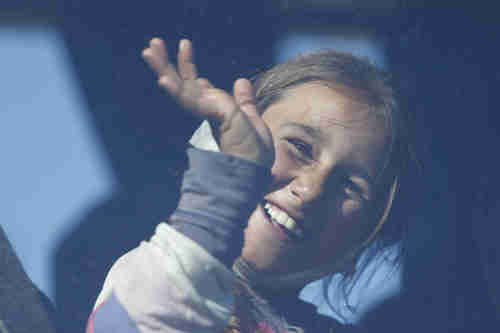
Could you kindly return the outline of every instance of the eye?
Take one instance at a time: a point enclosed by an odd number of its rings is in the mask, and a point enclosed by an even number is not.
[[[309,159],[313,159],[313,149],[311,145],[298,138],[286,138],[287,142],[292,145],[294,150],[301,155],[300,156],[300,157]]]

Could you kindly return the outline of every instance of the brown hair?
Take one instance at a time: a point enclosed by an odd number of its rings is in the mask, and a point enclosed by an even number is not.
[[[367,59],[356,57],[350,54],[329,50],[299,56],[260,74],[253,79],[256,95],[256,103],[258,110],[262,112],[270,106],[280,100],[289,89],[305,83],[314,82],[325,85],[334,89],[341,89],[341,93],[345,92],[345,88],[351,92],[348,97],[356,99],[360,102],[369,105],[371,110],[383,116],[391,135],[389,155],[384,169],[381,173],[385,177],[378,177],[383,181],[379,189],[385,193],[383,197],[387,200],[390,192],[394,193],[394,186],[400,184],[410,162],[415,160],[413,152],[413,146],[409,130],[410,117],[407,113],[400,109],[396,90],[389,74],[373,64]],[[344,295],[346,301],[350,290],[368,264],[374,261],[383,250],[403,240],[406,228],[403,219],[389,218],[371,240],[373,245],[365,255],[363,262],[359,263],[357,271],[344,274],[343,287]],[[400,264],[401,254],[391,261],[395,267]],[[326,283],[324,290],[327,297]]]

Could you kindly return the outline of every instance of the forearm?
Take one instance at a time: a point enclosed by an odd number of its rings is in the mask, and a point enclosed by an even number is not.
[[[243,231],[246,226],[248,218],[262,197],[270,181],[270,173],[268,169],[251,162],[218,152],[209,152],[192,148],[188,149],[189,167],[184,176],[179,205],[170,218],[170,223],[173,227],[193,240],[230,268],[234,260],[240,253],[243,243]]]

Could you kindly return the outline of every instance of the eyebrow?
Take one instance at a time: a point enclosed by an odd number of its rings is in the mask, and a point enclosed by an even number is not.
[[[321,131],[318,129],[314,127],[305,124],[294,122],[286,122],[280,126],[281,128],[292,127],[297,128],[301,130],[315,139],[319,141],[324,141],[324,137]]]

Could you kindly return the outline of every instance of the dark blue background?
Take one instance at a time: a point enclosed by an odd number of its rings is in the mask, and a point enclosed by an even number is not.
[[[401,86],[403,103],[415,117],[418,151],[424,165],[422,175],[414,180],[415,196],[403,195],[398,213],[412,212],[424,217],[409,226],[404,276],[405,293],[382,304],[366,316],[366,324],[376,332],[446,332],[450,330],[488,332],[498,331],[500,308],[498,224],[499,215],[498,136],[499,127],[498,98],[499,63],[498,33],[500,26],[493,6],[471,4],[460,8],[408,7],[402,2],[387,10],[359,9],[281,9],[265,1],[167,1],[142,4],[135,2],[61,1],[41,2],[19,0],[0,3],[0,11],[13,22],[46,21],[57,26],[62,32],[87,101],[91,118],[120,186],[120,191],[82,216],[79,226],[59,244],[55,257],[56,289],[61,332],[81,332],[106,272],[117,257],[150,235],[154,226],[168,215],[175,205],[180,171],[185,163],[182,147],[198,122],[182,113],[157,88],[151,74],[139,58],[140,51],[152,36],[163,36],[171,46],[184,36],[192,39],[197,47],[197,57],[203,75],[212,79],[217,86],[229,89],[233,80],[269,66],[272,62],[271,45],[276,38],[293,26],[314,25],[320,27],[350,24],[370,30],[387,41],[388,64]],[[106,105],[117,105],[107,112]]]

